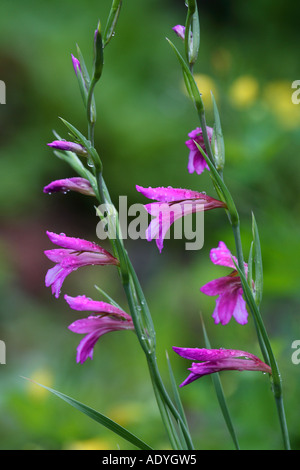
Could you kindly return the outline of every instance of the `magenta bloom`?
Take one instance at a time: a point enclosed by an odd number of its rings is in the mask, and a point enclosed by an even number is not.
[[[70,151],[75,153],[80,156],[87,156],[87,152],[85,148],[80,144],[63,140],[57,140],[47,144],[49,146],[57,150],[68,151]]]
[[[99,301],[95,301],[84,296],[71,297],[66,295],[65,298],[71,308],[80,311],[91,311],[99,314],[96,316],[90,316],[86,318],[74,321],[68,328],[73,332],[86,335],[80,342],[77,348],[77,362],[82,364],[86,361],[88,357],[93,358],[93,350],[96,343],[101,336],[109,332],[121,330],[134,330],[134,327],[131,316],[120,309],[108,303]]]
[[[52,243],[60,246],[61,248],[57,249],[47,250],[44,252],[47,257],[56,264],[53,268],[49,269],[46,275],[45,282],[47,288],[51,286],[52,292],[57,299],[59,297],[62,285],[66,277],[72,272],[83,266],[94,265],[115,265],[119,264],[118,260],[105,250],[96,244],[79,238],[68,237],[64,234],[56,234],[52,232],[47,232],[47,234]]]
[[[185,38],[185,26],[181,25],[177,25],[172,28],[173,32],[174,31],[178,37],[184,40]]]
[[[81,193],[86,195],[95,196],[94,192],[91,185],[87,179],[79,177],[72,177],[74,178],[69,178],[58,180],[52,181],[49,185],[45,186],[43,192],[49,194],[56,192],[62,192],[64,193],[69,191],[73,191]]]
[[[203,137],[202,130],[200,127],[195,129],[187,135],[191,138],[185,142],[186,146],[190,149],[189,155],[188,168],[189,173],[195,172],[200,175],[204,170],[209,168],[204,158],[198,148],[195,142],[203,149],[203,151],[207,153],[206,150]],[[212,127],[207,127],[207,131],[210,142],[211,142],[213,131]]]
[[[78,71],[81,72],[81,67],[80,62],[72,53],[71,55],[72,61],[75,73],[77,76]]]
[[[187,369],[192,372],[180,386],[180,388],[194,381],[203,376],[225,370],[252,371],[260,371],[271,374],[271,368],[254,355],[244,351],[228,349],[207,349],[187,348],[173,347],[173,350],[183,358],[202,362],[193,362],[191,368]]]
[[[212,281],[203,286],[200,291],[209,296],[219,296],[216,302],[216,307],[214,311],[213,316],[216,324],[220,323],[223,325],[227,324],[233,316],[238,323],[242,324],[246,324],[248,315],[245,302],[243,298],[243,290],[241,280],[236,269],[232,257],[237,264],[236,258],[232,256],[225,243],[221,241],[216,249],[212,249],[210,253],[211,260],[214,264],[232,268],[233,270],[229,275]],[[247,265],[245,262],[245,269],[247,273]]]
[[[148,204],[144,206],[148,213],[155,217],[151,221],[146,233],[146,237],[148,241],[155,239],[158,248],[161,253],[164,239],[171,225],[178,219],[186,215],[197,212],[209,210],[216,208],[226,207],[225,203],[207,196],[206,194],[186,189],[174,188],[170,187],[144,188],[137,185],[136,189],[149,199],[153,199],[159,202]]]

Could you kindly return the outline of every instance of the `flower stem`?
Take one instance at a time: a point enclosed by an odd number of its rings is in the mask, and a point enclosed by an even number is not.
[[[265,360],[270,365],[272,372],[272,390],[275,400],[281,428],[285,449],[290,451],[290,445],[282,395],[282,384],[279,370],[270,342],[267,332],[258,307],[254,298],[252,290],[250,288],[246,291],[243,283],[243,288],[246,301],[255,321],[257,335],[261,350]],[[239,215],[230,192],[228,190],[233,209],[230,214],[229,220],[232,227],[235,242],[238,264],[241,274],[244,278],[246,280],[243,251],[240,230]],[[201,125],[203,137],[207,154],[211,162],[214,164],[213,155],[208,135],[206,124],[205,112],[204,108],[198,113]]]
[[[187,449],[192,450],[194,447],[187,427],[179,412],[168,395],[160,375],[156,359],[156,350],[155,331],[151,315],[142,289],[139,281],[120,236],[120,234],[117,209],[113,208],[115,231],[116,239],[110,238],[114,253],[119,260],[120,264],[119,271],[123,287],[125,292],[136,333],[141,347],[145,354],[147,361],[152,382],[155,385],[154,390],[157,402],[165,428],[169,435],[170,443],[174,446],[176,442],[180,442],[180,439],[173,424],[170,420],[169,412],[171,413],[180,427],[184,436]],[[111,199],[103,178],[102,172],[98,172],[96,176],[100,204],[108,204],[112,205]]]
[[[282,391],[282,384],[280,372],[273,352],[267,332],[258,307],[253,296],[252,290],[245,288],[243,284],[245,298],[257,326],[258,337],[263,355],[266,362],[270,365],[272,372],[272,390],[275,400],[282,433],[285,449],[290,451],[290,445],[285,413],[284,409]],[[232,226],[235,240],[238,262],[241,273],[246,280],[243,258],[243,255],[239,224]]]

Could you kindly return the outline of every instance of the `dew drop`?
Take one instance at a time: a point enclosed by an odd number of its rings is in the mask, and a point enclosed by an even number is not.
[[[87,163],[89,167],[93,168],[94,166],[94,164],[92,160],[90,159],[88,159]]]

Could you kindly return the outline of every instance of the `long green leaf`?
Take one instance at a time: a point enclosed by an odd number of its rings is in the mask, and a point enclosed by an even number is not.
[[[188,430],[188,425],[185,414],[184,410],[178,390],[178,387],[176,383],[171,364],[169,357],[167,352],[166,351],[166,356],[168,365],[170,378],[175,401],[178,411],[179,412],[186,427]],[[187,444],[183,434],[181,431],[181,439],[184,443],[183,449],[187,449]]]
[[[103,38],[104,47],[107,45],[113,36],[115,31],[116,24],[118,20],[122,4],[122,0],[113,0],[113,1],[110,12],[108,17],[107,22],[104,33]]]
[[[255,300],[257,305],[259,306],[261,302],[262,298],[263,288],[263,269],[261,249],[258,229],[254,215],[252,213],[252,229],[253,233],[254,253],[255,275]]]
[[[225,147],[223,135],[220,118],[218,109],[216,101],[212,92],[211,93],[213,105],[214,121],[214,125],[213,127],[214,131],[215,145],[213,146],[214,156],[217,171],[222,171],[224,167],[225,161]]]
[[[194,104],[198,112],[200,112],[204,110],[204,106],[202,98],[192,73],[191,72],[185,61],[174,44],[167,38],[166,38],[169,43],[174,51],[177,57],[182,68],[182,70],[185,80],[188,84],[187,90],[191,98],[194,102]]]
[[[251,289],[254,290],[252,289],[253,275],[253,242],[252,240],[250,247],[249,255],[248,260],[248,273],[247,277],[248,283]]]
[[[231,219],[231,223],[238,223],[239,219],[238,213],[231,194],[228,189],[223,180],[219,174],[213,163],[206,154],[198,143],[195,140],[194,142],[206,161],[211,171],[211,176],[213,180],[217,190],[218,194],[222,193],[222,200],[226,203]]]
[[[22,377],[42,387],[52,393],[66,402],[75,408],[95,421],[99,423],[124,439],[134,445],[138,448],[142,450],[152,450],[152,448],[133,434],[109,418],[97,411],[82,403],[77,401],[77,400],[49,387],[45,386],[25,377]]]

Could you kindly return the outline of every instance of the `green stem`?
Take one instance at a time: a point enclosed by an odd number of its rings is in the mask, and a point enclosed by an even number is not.
[[[147,357],[149,367],[159,391],[162,398],[168,407],[170,411],[179,424],[182,430],[187,446],[187,450],[193,450],[194,448],[190,435],[185,423],[177,409],[174,405],[169,396],[166,390],[160,375],[157,364],[156,360],[155,355],[152,354]]]
[[[180,414],[171,400],[165,388],[159,372],[156,360],[155,351],[151,350],[153,345],[146,332],[142,330],[139,319],[132,291],[129,284],[123,284],[124,289],[126,294],[134,325],[135,325],[137,335],[142,348],[146,356],[151,376],[156,385],[156,386],[161,398],[181,427],[183,433],[189,450],[193,450],[193,446],[190,435],[184,422]]]
[[[179,424],[184,435],[188,449],[194,449],[189,432],[180,414],[171,400],[163,384],[157,365],[155,353],[155,332],[152,320],[145,297],[137,276],[129,258],[119,234],[118,223],[118,215],[116,209],[113,209],[116,218],[115,222],[117,226],[116,235],[115,239],[110,238],[115,256],[119,259],[120,263],[119,271],[122,283],[127,299],[133,322],[138,339],[147,359],[148,364],[151,377],[155,384],[156,399],[158,390],[160,399],[157,403],[161,413],[162,418],[169,436],[170,442],[174,444],[174,432],[176,436],[175,428],[170,427],[170,422],[164,422],[169,417],[165,410],[169,410]],[[100,204],[112,204],[110,197],[101,172],[97,174],[98,191]],[[177,442],[180,440],[177,435]]]
[[[253,296],[252,291],[249,287],[247,291],[244,289],[245,298],[256,323],[259,333],[259,338],[265,360],[269,363],[272,371],[272,390],[275,400],[283,438],[285,450],[290,450],[290,445],[286,420],[283,402],[282,389],[282,383],[279,369],[273,352],[267,332],[258,307]],[[246,279],[243,259],[241,238],[239,225],[232,225],[236,246],[239,268],[242,274]]]
[[[272,381],[273,379],[272,389],[275,400],[281,428],[285,449],[290,451],[290,445],[286,420],[283,403],[281,378],[278,366],[271,346],[270,341],[263,322],[260,312],[253,296],[253,292],[249,288],[249,292],[245,292],[245,288],[243,287],[246,301],[255,320],[258,339],[264,358],[271,368],[272,372]],[[245,272],[243,251],[242,246],[240,231],[239,216],[231,195],[230,196],[234,209],[230,215],[229,220],[231,224],[234,236],[238,262],[238,265],[242,275],[246,278]],[[203,109],[198,113],[201,125],[202,133],[207,154],[212,164],[214,164],[214,160],[210,142],[208,137],[204,106]]]
[[[92,105],[93,95],[95,86],[98,80],[96,80],[93,76],[93,78],[90,85],[87,98],[87,103],[86,108],[87,112],[88,128],[88,138],[91,143],[92,147],[94,144],[94,134],[95,120],[95,116],[93,116]]]

